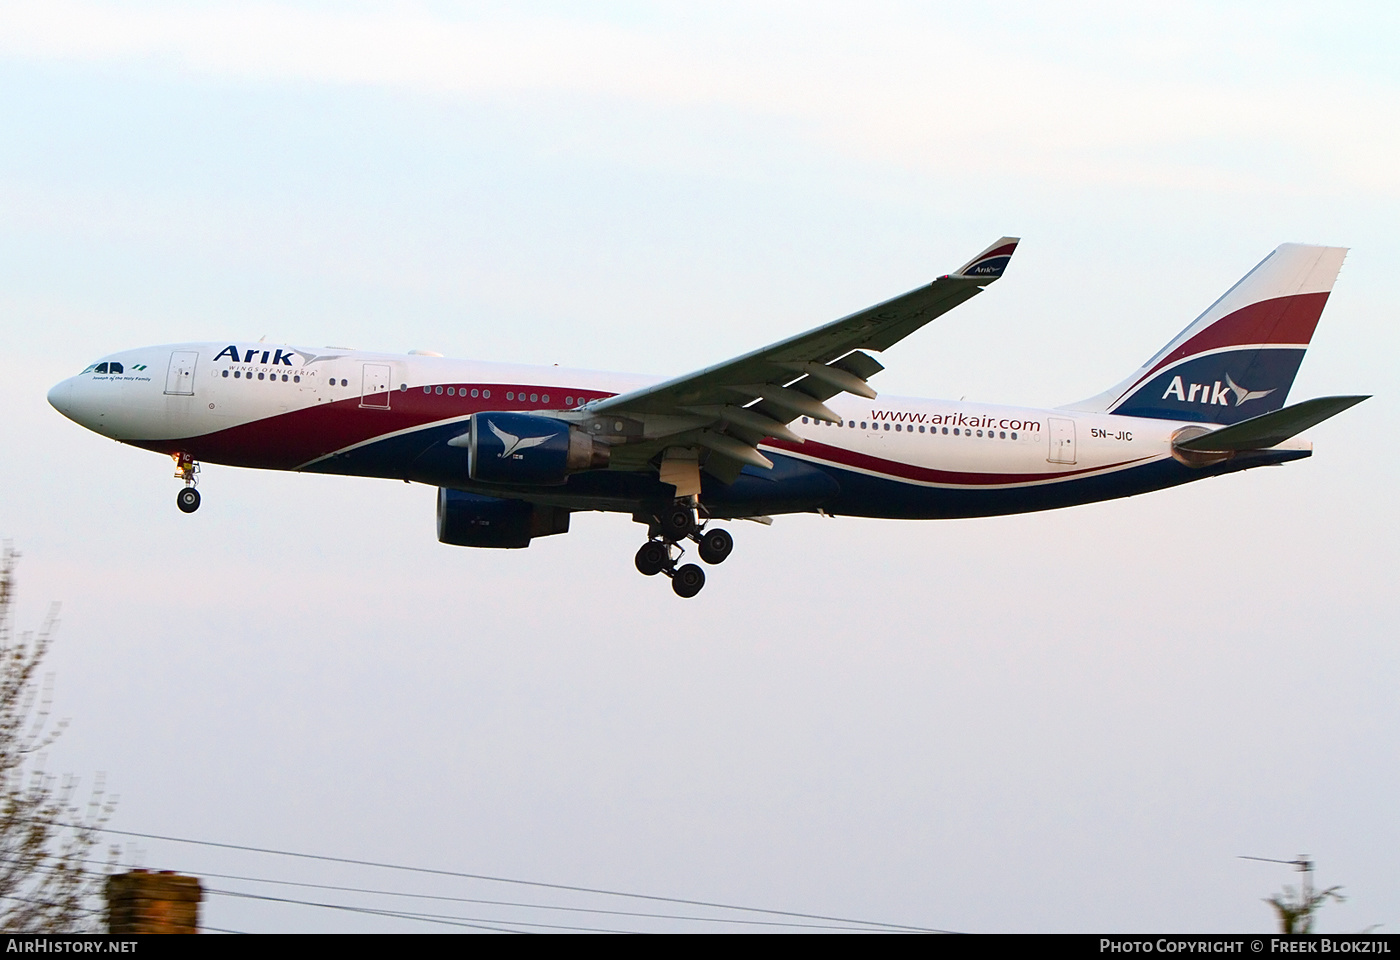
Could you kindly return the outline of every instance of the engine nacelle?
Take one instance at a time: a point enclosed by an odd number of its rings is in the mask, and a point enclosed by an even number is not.
[[[546,485],[564,483],[568,474],[608,466],[610,448],[568,423],[549,417],[507,412],[483,412],[472,415],[469,435],[450,442],[454,446],[467,445],[469,453],[469,474],[472,479],[489,483]]]
[[[1189,467],[1201,468],[1223,462],[1234,455],[1230,452],[1220,452],[1198,451],[1178,447],[1176,443],[1197,438],[1214,432],[1205,427],[1192,425],[1178,429],[1171,436],[1171,455],[1179,462]]]
[[[437,502],[437,534],[440,542],[463,546],[499,548],[527,548],[532,538],[569,532],[569,510],[532,504],[524,501],[488,497],[440,487]]]

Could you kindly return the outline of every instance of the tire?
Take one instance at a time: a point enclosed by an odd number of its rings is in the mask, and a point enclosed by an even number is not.
[[[698,594],[705,584],[705,574],[702,568],[694,564],[686,564],[675,571],[672,580],[673,591],[682,598],[690,598]]]
[[[663,543],[656,541],[648,541],[638,550],[635,559],[635,564],[638,571],[646,576],[653,576],[661,572],[671,561],[670,552]]]
[[[705,532],[699,542],[698,552],[701,560],[708,564],[715,565],[723,562],[731,554],[734,545],[732,537],[725,529],[717,528]]]
[[[662,511],[658,517],[658,526],[663,537],[670,541],[675,542],[684,539],[694,531],[696,523],[694,513],[690,507],[679,503],[668,507]]]
[[[177,507],[184,513],[189,514],[194,512],[199,508],[201,500],[200,495],[196,489],[192,487],[185,487],[177,495]]]

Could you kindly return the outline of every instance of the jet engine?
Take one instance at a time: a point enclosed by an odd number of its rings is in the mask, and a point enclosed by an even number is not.
[[[609,461],[610,448],[569,423],[549,417],[507,412],[482,412],[472,415],[470,432],[449,442],[450,446],[466,446],[469,452],[469,477],[480,482],[510,484],[561,484],[570,473],[605,468]]]
[[[440,486],[437,503],[437,534],[440,542],[453,545],[498,548],[526,548],[533,537],[565,533],[569,531],[569,510],[533,504],[524,501],[481,496]]]
[[[1234,455],[1230,452],[1216,452],[1200,451],[1179,447],[1178,443],[1200,437],[1212,433],[1210,429],[1200,426],[1187,426],[1176,430],[1171,436],[1171,453],[1174,459],[1189,467],[1200,468],[1217,464],[1229,459]]]

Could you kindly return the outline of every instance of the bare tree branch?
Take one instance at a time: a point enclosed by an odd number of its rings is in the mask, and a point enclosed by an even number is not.
[[[8,543],[0,547],[0,930],[35,932],[79,932],[99,930],[102,876],[85,865],[114,809],[99,774],[85,807],[75,801],[79,779],[68,774],[61,779],[46,773],[44,752],[67,728],[66,719],[51,723],[53,676],[39,677],[40,667],[57,633],[59,605],[53,604],[38,631],[16,635],[13,620],[15,586],[13,572],[17,556]]]

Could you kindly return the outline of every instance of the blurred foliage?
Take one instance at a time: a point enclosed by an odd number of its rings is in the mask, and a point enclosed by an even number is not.
[[[74,802],[79,780],[69,774],[60,779],[45,772],[45,750],[63,734],[68,721],[51,722],[53,675],[40,679],[39,669],[56,635],[58,604],[52,606],[37,632],[14,632],[15,563],[19,555],[7,544],[0,548],[0,929],[13,932],[61,933],[102,931],[102,871],[93,871],[91,855],[115,806],[105,795],[100,775],[84,809]]]
[[[1275,908],[1280,924],[1280,932],[1284,934],[1307,934],[1312,932],[1316,912],[1327,899],[1344,902],[1345,898],[1338,892],[1341,886],[1335,886],[1315,893],[1306,885],[1299,890],[1286,885],[1282,892],[1264,900]]]

